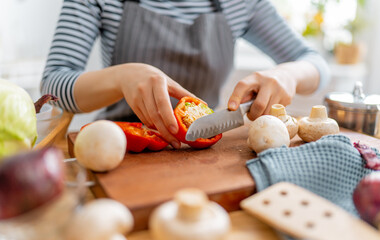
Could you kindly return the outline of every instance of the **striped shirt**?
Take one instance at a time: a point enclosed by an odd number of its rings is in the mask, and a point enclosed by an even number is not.
[[[101,36],[101,43],[102,59],[104,67],[110,66],[115,43],[123,11],[123,2],[119,0],[64,0],[63,4],[41,83],[41,94],[49,93],[56,95],[60,100],[57,104],[65,110],[73,112],[81,112],[75,101],[73,93],[75,81],[84,70],[93,45],[97,37]],[[220,0],[224,15],[230,27],[234,39],[242,37],[260,49],[278,63],[300,60],[310,61],[320,72],[320,88],[327,84],[329,77],[329,73],[327,65],[320,55],[306,45],[299,35],[294,32],[277,13],[273,5],[267,0]],[[211,0],[190,0],[186,1],[180,0],[141,0],[140,6],[163,15],[169,16],[176,20],[185,24],[191,24],[201,14],[215,12],[215,6]]]

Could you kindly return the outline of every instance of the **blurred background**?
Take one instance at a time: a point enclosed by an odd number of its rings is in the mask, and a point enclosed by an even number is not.
[[[309,43],[325,57],[330,67],[332,75],[331,84],[324,90],[307,97],[297,96],[288,108],[290,114],[301,116],[308,115],[312,105],[321,104],[326,93],[333,91],[342,91],[351,92],[356,81],[362,81],[365,94],[380,94],[380,68],[378,64],[380,52],[380,1],[376,0],[272,0],[282,16],[287,20],[294,29],[305,37]],[[0,77],[11,81],[25,88],[35,100],[39,98],[39,84],[61,6],[63,0],[0,0]],[[224,87],[220,107],[225,106],[234,85],[238,80],[254,71],[265,69],[273,66],[273,62],[258,50],[245,42],[239,40],[236,45],[235,68],[228,83]],[[76,131],[84,124],[92,120],[97,112],[86,114],[76,114],[70,126],[68,131]],[[99,40],[97,40],[88,63],[87,71],[102,68],[99,49]]]

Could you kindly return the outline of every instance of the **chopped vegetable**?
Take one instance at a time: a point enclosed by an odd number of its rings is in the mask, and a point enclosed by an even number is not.
[[[200,149],[209,147],[217,142],[222,138],[222,134],[219,134],[211,138],[206,139],[200,138],[195,141],[188,141],[185,139],[187,131],[190,125],[197,119],[203,116],[213,113],[213,110],[207,106],[207,104],[196,98],[188,97],[183,97],[178,103],[174,110],[174,114],[176,118],[179,128],[179,130],[175,137],[181,142],[185,143],[194,148]]]
[[[136,152],[141,152],[145,149],[148,149],[152,151],[159,151],[165,148],[169,144],[161,136],[160,134],[156,132],[145,127],[142,123],[132,122],[115,122],[123,131],[127,139],[127,151]]]
[[[184,116],[182,118],[183,123],[185,124],[188,129],[192,123],[197,119],[203,116],[213,113],[213,110],[207,107],[205,104],[201,103],[198,105],[197,105],[193,102],[185,102],[185,107],[183,108],[183,112]]]
[[[58,99],[59,98],[55,96],[50,94],[46,94],[44,95],[34,103],[36,113],[39,113],[43,105],[49,101],[54,101],[55,103]]]
[[[365,161],[365,167],[371,169],[376,170],[380,170],[380,160],[377,156],[374,150],[372,149],[368,146],[359,142],[355,142],[354,145],[354,147],[358,150],[362,157]]]

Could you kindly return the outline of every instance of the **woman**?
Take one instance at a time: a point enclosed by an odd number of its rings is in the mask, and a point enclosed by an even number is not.
[[[329,76],[327,64],[315,51],[305,45],[302,39],[289,28],[268,0],[215,0],[167,1],[143,0],[139,1],[103,0],[64,0],[63,6],[41,84],[41,92],[58,95],[60,107],[73,112],[87,112],[104,107],[108,107],[98,118],[133,121],[134,114],[149,127],[155,127],[173,147],[179,148],[180,144],[173,135],[178,131],[170,98],[177,99],[187,95],[196,96],[206,101],[212,107],[216,107],[220,88],[227,78],[233,66],[234,43],[237,38],[243,37],[270,56],[278,65],[272,69],[253,73],[239,81],[229,99],[228,106],[229,110],[236,110],[239,104],[257,96],[247,116],[252,120],[263,114],[268,113],[271,105],[277,103],[288,105],[295,93],[306,94],[314,92],[318,87],[322,88],[328,81]],[[99,34],[101,38],[104,69],[91,72],[83,72],[94,41]]]

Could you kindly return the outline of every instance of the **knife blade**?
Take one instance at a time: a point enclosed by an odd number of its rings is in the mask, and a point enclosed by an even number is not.
[[[224,132],[238,127],[244,125],[244,116],[249,110],[254,100],[241,104],[236,111],[231,111],[227,109],[220,110],[208,115],[199,118],[192,123],[188,129],[185,139],[188,141],[194,141],[199,138],[209,138],[217,135]]]

